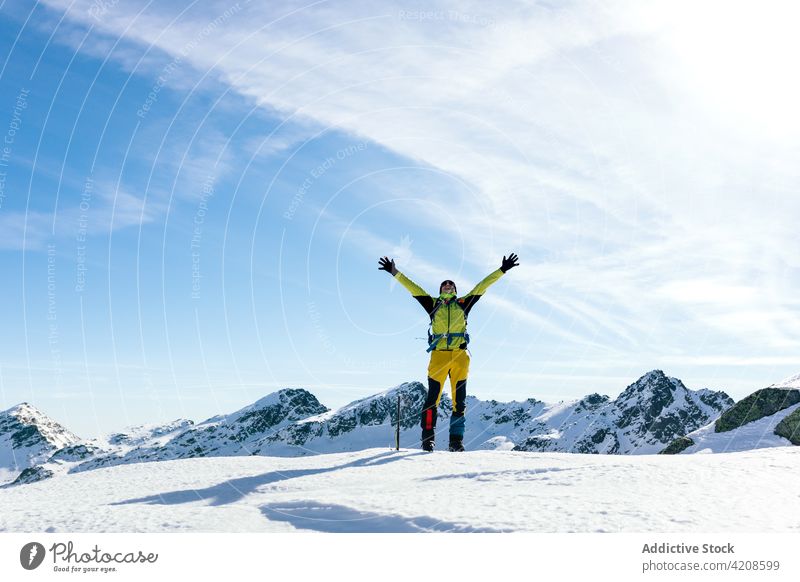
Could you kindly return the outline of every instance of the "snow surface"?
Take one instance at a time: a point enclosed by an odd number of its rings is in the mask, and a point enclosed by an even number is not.
[[[232,457],[196,458],[119,466],[60,476],[37,483],[0,490],[0,532],[290,532],[295,531],[352,532],[800,532],[800,494],[797,487],[800,447],[782,447],[716,455],[597,455],[496,451],[456,453],[377,449],[306,457]]]
[[[772,447],[778,447],[793,446],[789,440],[774,433],[776,426],[787,416],[799,408],[800,404],[796,404],[771,415],[743,425],[736,429],[720,433],[714,432],[714,421],[686,435],[696,443],[684,450],[679,454],[694,453],[710,453],[735,452]]]
[[[798,374],[787,378],[770,386],[770,388],[800,389],[800,374]]]

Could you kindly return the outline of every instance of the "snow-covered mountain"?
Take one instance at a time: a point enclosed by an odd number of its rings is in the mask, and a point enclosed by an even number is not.
[[[168,426],[142,431],[128,431],[120,435],[114,435],[110,440],[111,444],[118,445],[114,449],[95,455],[89,460],[71,469],[72,473],[111,465],[194,457],[249,455],[257,454],[260,440],[302,419],[329,411],[310,392],[300,389],[283,389],[231,414],[215,416],[196,425],[189,421],[178,421]]]
[[[482,401],[473,396],[467,397],[465,442],[470,449],[533,450],[596,453],[651,453],[660,451],[676,436],[703,425],[733,402],[726,394],[707,390],[693,391],[686,389],[679,380],[667,377],[660,371],[652,371],[630,386],[614,401],[596,393],[574,402],[547,404],[532,398],[521,402]],[[286,456],[352,451],[370,447],[394,445],[398,396],[400,400],[400,447],[417,448],[420,440],[419,417],[428,388],[418,382],[408,382],[390,390],[356,401],[337,410],[329,411],[292,423],[254,442],[254,454]],[[443,394],[440,402],[437,441],[446,443],[451,405],[450,397]]]
[[[257,444],[256,454],[287,456],[350,451],[379,446],[395,446],[396,438],[398,396],[400,403],[400,446],[414,448],[420,445],[419,419],[428,388],[419,382],[406,382],[394,388],[349,404],[341,408],[301,420],[261,439]],[[493,444],[485,444],[492,437],[501,435],[505,441],[517,440],[528,434],[527,424],[546,406],[533,398],[522,402],[499,403],[495,401],[482,401],[473,396],[468,396],[466,401],[467,429],[464,440],[474,448],[498,448]],[[450,398],[443,393],[438,410],[437,439],[446,442],[452,405]]]
[[[267,396],[232,414],[216,416],[196,425],[191,420],[179,419],[166,424],[134,426],[103,439],[81,441],[75,437],[68,446],[40,455],[22,471],[9,471],[6,475],[5,483],[24,484],[31,483],[67,472],[78,472],[114,465],[192,457],[248,455],[254,454],[253,443],[262,437],[305,417],[327,411],[311,393],[298,389],[285,389]],[[3,451],[13,451],[10,446]]]
[[[53,446],[44,449],[42,453],[33,459],[29,465],[21,471],[11,471],[6,474],[4,480],[0,482],[0,486],[6,486],[10,483],[15,485],[31,483],[73,470],[86,462],[90,462],[96,459],[109,457],[118,458],[143,445],[153,446],[160,442],[165,442],[192,426],[193,422],[189,420],[178,420],[162,425],[144,425],[131,427],[122,433],[114,433],[106,438],[87,440],[80,439],[62,427],[53,429],[58,436],[61,430],[70,437],[53,439]],[[9,449],[3,448],[0,451],[9,452]],[[61,447],[66,442],[71,443]],[[39,412],[40,416],[47,418]],[[54,422],[48,419],[49,423]]]
[[[178,432],[182,432],[188,429],[194,425],[193,421],[185,419],[178,419],[162,425],[141,425],[130,427],[122,432],[110,434],[105,441],[108,446],[132,449],[138,446],[168,437],[173,436]]]
[[[723,412],[717,420],[674,440],[663,452],[668,454],[704,452],[731,452],[781,446],[800,445],[800,376],[793,376],[785,380],[754,392]]]
[[[552,408],[535,419],[539,424],[535,433],[518,444],[514,450],[527,451],[551,451],[588,453],[633,454],[657,453],[678,436],[702,426],[732,404],[733,400],[727,394],[706,389],[688,390],[680,380],[666,376],[661,370],[653,370],[630,385],[613,401],[607,397],[594,394],[572,404]]]
[[[13,480],[24,470],[32,468],[45,461],[56,451],[82,442],[79,438],[61,425],[28,403],[24,402],[0,413],[0,484]]]
[[[667,377],[659,370],[653,370],[631,385],[613,402],[606,396],[593,394],[572,402],[548,404],[532,398],[521,402],[482,401],[474,397],[467,397],[465,443],[470,449],[531,450],[591,453],[654,453],[660,451],[677,436],[703,425],[734,402],[725,393],[706,390],[690,391],[679,380]],[[420,438],[419,417],[427,389],[420,382],[409,382],[388,391],[352,403],[338,410],[307,418],[265,437],[258,442],[256,452],[262,455],[295,455],[340,452],[383,445],[393,446],[398,395],[401,403],[401,447],[418,447]],[[440,402],[437,440],[446,443],[451,405],[450,398],[444,394]]]
[[[31,468],[18,482],[32,482],[61,472],[78,472],[122,464],[196,457],[257,455],[270,456],[299,456],[395,446],[398,398],[400,402],[400,447],[419,448],[419,417],[428,388],[419,382],[406,382],[394,388],[354,402],[336,410],[328,410],[310,392],[300,389],[286,389],[269,395],[232,414],[216,416],[197,424],[182,419],[162,426],[135,427],[101,441],[75,443]],[[622,454],[659,452],[676,437],[706,424],[734,401],[722,392],[688,390],[679,380],[665,376],[660,370],[653,370],[626,388],[615,400],[595,393],[578,400],[549,404],[531,398],[521,402],[483,401],[473,396],[467,397],[465,443],[468,449]],[[444,393],[440,399],[437,442],[446,444],[451,406],[450,398]]]

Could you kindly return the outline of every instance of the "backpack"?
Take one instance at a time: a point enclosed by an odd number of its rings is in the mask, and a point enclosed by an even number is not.
[[[450,346],[451,338],[462,338],[467,345],[469,342],[469,335],[466,331],[467,319],[466,313],[461,305],[464,302],[455,298],[449,301],[444,301],[440,296],[436,301],[434,307],[430,313],[430,322],[428,332],[428,347],[427,352],[432,352],[441,338],[446,338],[448,349]],[[463,333],[455,333],[433,334],[432,327],[435,315],[439,308],[450,303],[450,301],[454,301],[464,312],[464,319],[465,329]]]

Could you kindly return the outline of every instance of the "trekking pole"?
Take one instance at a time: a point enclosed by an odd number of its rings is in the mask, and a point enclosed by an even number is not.
[[[400,450],[400,420],[401,420],[400,416],[401,412],[400,400],[401,396],[398,392],[397,403],[397,416],[396,439],[396,450]]]

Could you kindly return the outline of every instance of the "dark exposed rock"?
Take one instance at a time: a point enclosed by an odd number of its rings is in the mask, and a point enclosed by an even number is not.
[[[800,402],[800,390],[789,390],[781,388],[764,388],[753,393],[735,404],[724,412],[715,423],[715,432],[720,433],[736,429],[743,425],[773,414]]]
[[[14,486],[24,484],[28,484],[44,480],[53,476],[53,472],[50,470],[40,466],[25,468],[11,485]]]
[[[774,433],[789,440],[794,445],[800,446],[800,408],[798,408],[782,420],[776,427]]]
[[[88,458],[96,454],[102,450],[99,447],[83,443],[62,448],[57,451],[50,457],[49,461],[63,461],[67,462],[83,460]]]
[[[681,436],[674,440],[663,450],[658,454],[677,454],[681,452],[695,443],[692,439],[685,436]]]

